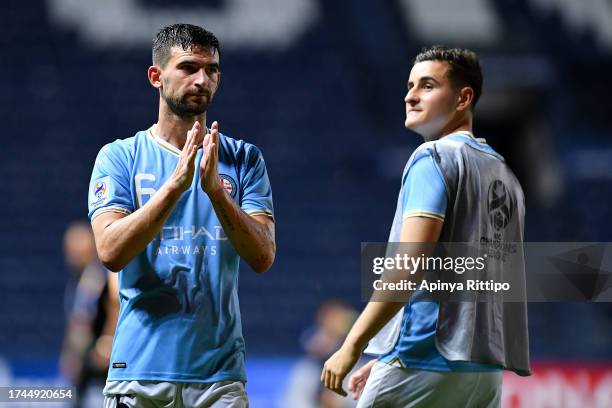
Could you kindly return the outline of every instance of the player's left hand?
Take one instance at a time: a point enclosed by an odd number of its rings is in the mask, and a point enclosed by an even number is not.
[[[347,392],[343,389],[342,385],[343,381],[346,376],[356,364],[362,354],[350,347],[344,345],[326,361],[321,376],[321,380],[326,388],[342,396],[347,396]]]
[[[203,153],[200,165],[200,174],[201,186],[204,191],[209,194],[215,190],[221,187],[218,174],[218,165],[219,125],[217,121],[214,121],[211,126],[210,132],[205,135],[203,142]]]

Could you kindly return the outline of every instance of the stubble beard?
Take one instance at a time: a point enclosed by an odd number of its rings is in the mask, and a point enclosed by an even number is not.
[[[161,95],[164,100],[172,112],[178,116],[183,118],[187,118],[200,115],[206,112],[211,101],[211,97],[206,98],[199,104],[190,102],[187,100],[188,96],[179,97],[166,95],[163,89]]]

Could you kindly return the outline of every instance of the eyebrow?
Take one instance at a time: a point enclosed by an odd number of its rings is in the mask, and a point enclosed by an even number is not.
[[[189,59],[184,59],[186,60],[179,61],[176,66],[186,65],[190,65],[195,66],[199,65],[196,61]],[[204,65],[209,68],[213,68],[220,69],[220,64],[216,62],[215,62],[205,64]]]
[[[419,78],[420,79],[416,82],[424,82],[429,81],[434,82],[434,83],[439,85],[441,83],[434,78],[430,76],[426,76]],[[408,81],[408,88],[409,86],[414,83],[412,81]]]

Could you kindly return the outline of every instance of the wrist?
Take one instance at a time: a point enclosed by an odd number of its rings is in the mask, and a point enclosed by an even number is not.
[[[184,191],[184,190],[181,185],[181,183],[173,178],[170,178],[161,188],[165,190],[166,196],[172,199],[178,199],[180,196]]]
[[[342,347],[346,352],[352,355],[361,355],[362,352],[366,345],[362,346],[352,339],[351,338],[347,338],[343,344]]]
[[[369,341],[370,340],[366,334],[362,331],[360,327],[353,326],[353,327],[346,337],[344,344],[357,352],[360,353],[366,348]]]
[[[203,184],[203,189],[206,193],[211,199],[219,197],[225,194],[225,190],[221,184],[217,182],[212,184],[214,185],[210,186],[206,186],[206,188]]]

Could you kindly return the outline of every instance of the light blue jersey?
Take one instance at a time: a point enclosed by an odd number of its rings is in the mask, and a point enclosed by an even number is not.
[[[446,371],[487,371],[501,369],[501,367],[468,362],[449,361],[442,356],[436,346],[436,327],[439,309],[437,302],[421,300],[425,293],[417,290],[404,308],[399,337],[393,350],[387,354],[381,357],[381,361],[388,363],[399,358],[404,366],[423,370]],[[402,206],[402,219],[413,217],[429,217],[444,221],[448,203],[447,190],[443,176],[435,161],[430,149],[423,148],[417,151],[404,172],[402,183],[402,187],[398,204]],[[479,142],[468,134],[458,133],[446,137],[471,144],[482,150],[493,152],[488,145]]]
[[[119,272],[120,312],[110,360],[108,381],[141,380],[211,383],[228,380],[246,381],[244,366],[244,344],[237,291],[239,256],[225,234],[207,195],[201,188],[197,163],[202,159],[201,147],[196,156],[196,169],[192,187],[184,192],[155,239]],[[91,219],[106,211],[112,211],[130,214],[145,204],[174,172],[180,152],[176,147],[154,136],[154,127],[146,131],[140,131],[133,137],[108,144],[100,150],[94,166],[89,191],[89,215]],[[262,155],[254,145],[219,134],[218,172],[221,184],[246,213],[273,216],[272,193]]]

